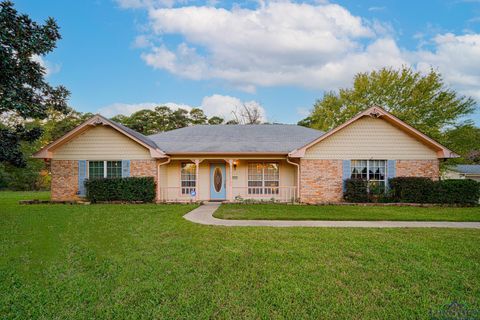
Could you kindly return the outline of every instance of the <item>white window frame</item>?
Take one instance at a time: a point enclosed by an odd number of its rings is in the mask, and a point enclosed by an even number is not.
[[[280,179],[280,163],[273,161],[254,161],[248,162],[247,169],[247,195],[279,195]],[[265,169],[267,164],[273,164],[277,165],[277,172],[278,178],[273,180],[265,180]],[[261,164],[262,166],[261,180],[250,180],[250,165],[253,165]],[[249,181],[256,182],[261,182],[261,186],[249,186]],[[267,182],[277,182],[279,186],[268,186],[264,183]]]
[[[121,164],[121,160],[87,160],[87,178],[90,178],[90,162],[103,162],[103,178],[107,178],[107,163],[110,162],[120,162]],[[120,177],[122,176],[120,173]]]
[[[388,168],[388,162],[387,160],[379,159],[352,159],[351,162],[350,174],[350,178],[352,178],[352,176],[354,168],[358,168],[359,166],[354,166],[354,161],[366,161],[366,168],[367,170],[366,175],[366,179],[370,185],[371,182],[379,183],[377,182],[383,182],[384,191],[385,189],[386,191],[388,176],[387,172]],[[384,179],[381,180],[379,179],[370,178],[370,171],[371,163],[379,162],[381,161],[385,162],[384,163]],[[373,167],[377,168],[381,168],[381,167],[377,165]]]
[[[196,170],[196,165],[195,163],[185,162],[181,162],[180,167],[180,191],[181,195],[186,196],[190,196],[192,191],[196,192],[197,181]],[[194,178],[192,179],[187,180],[182,178],[184,177],[183,170],[184,165],[188,165],[188,164],[192,165],[194,169],[194,174],[192,175],[187,175]],[[183,184],[184,180],[186,182],[194,182],[194,186],[188,186],[184,187]]]

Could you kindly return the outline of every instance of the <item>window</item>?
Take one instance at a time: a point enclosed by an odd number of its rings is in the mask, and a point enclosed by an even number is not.
[[[184,195],[190,195],[192,191],[196,191],[196,168],[195,164],[191,163],[182,163],[181,166],[181,193]]]
[[[88,164],[89,179],[98,178],[116,178],[122,176],[122,161],[89,161]]]
[[[106,161],[107,174],[106,177],[109,178],[114,178],[121,177],[122,175],[122,162],[120,161]]]
[[[98,178],[103,178],[104,176],[104,161],[90,161],[88,162],[89,172],[89,179]]]
[[[279,194],[279,170],[278,163],[262,162],[257,163],[248,163],[248,194]]]
[[[386,170],[387,160],[351,160],[351,178],[356,179],[364,179],[369,181],[369,188],[379,190],[377,191],[382,192],[385,190],[386,182]]]

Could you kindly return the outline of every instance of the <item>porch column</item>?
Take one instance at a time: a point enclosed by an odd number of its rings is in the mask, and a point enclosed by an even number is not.
[[[196,159],[194,160],[196,172],[195,173],[196,177],[195,182],[196,182],[195,193],[195,201],[198,201],[199,197],[199,189],[200,191],[199,184],[199,168],[200,160],[198,159]]]
[[[229,201],[232,201],[233,199],[233,159],[229,159],[228,161],[229,165]]]

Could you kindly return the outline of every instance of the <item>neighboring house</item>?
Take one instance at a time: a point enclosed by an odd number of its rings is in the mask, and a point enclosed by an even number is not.
[[[101,116],[97,115],[33,155],[51,162],[52,182],[52,200],[72,199],[85,195],[84,181],[89,178],[102,177],[153,176],[157,182],[156,201],[226,200],[245,199],[275,199],[279,201],[297,200],[306,203],[335,202],[342,201],[344,180],[351,177],[363,177],[380,186],[385,186],[389,178],[397,176],[419,176],[439,179],[439,159],[457,157],[456,154],[379,107],[372,107],[327,133],[294,125],[207,125],[187,127],[153,135],[147,137]]]
[[[456,165],[454,166],[449,166],[445,171],[442,176],[442,178],[447,179],[472,179],[480,182],[480,165]]]

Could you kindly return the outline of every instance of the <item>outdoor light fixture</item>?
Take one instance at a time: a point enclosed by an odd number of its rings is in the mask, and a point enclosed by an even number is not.
[[[236,172],[237,167],[237,163],[238,165],[237,160],[234,160],[233,163],[233,167]]]

